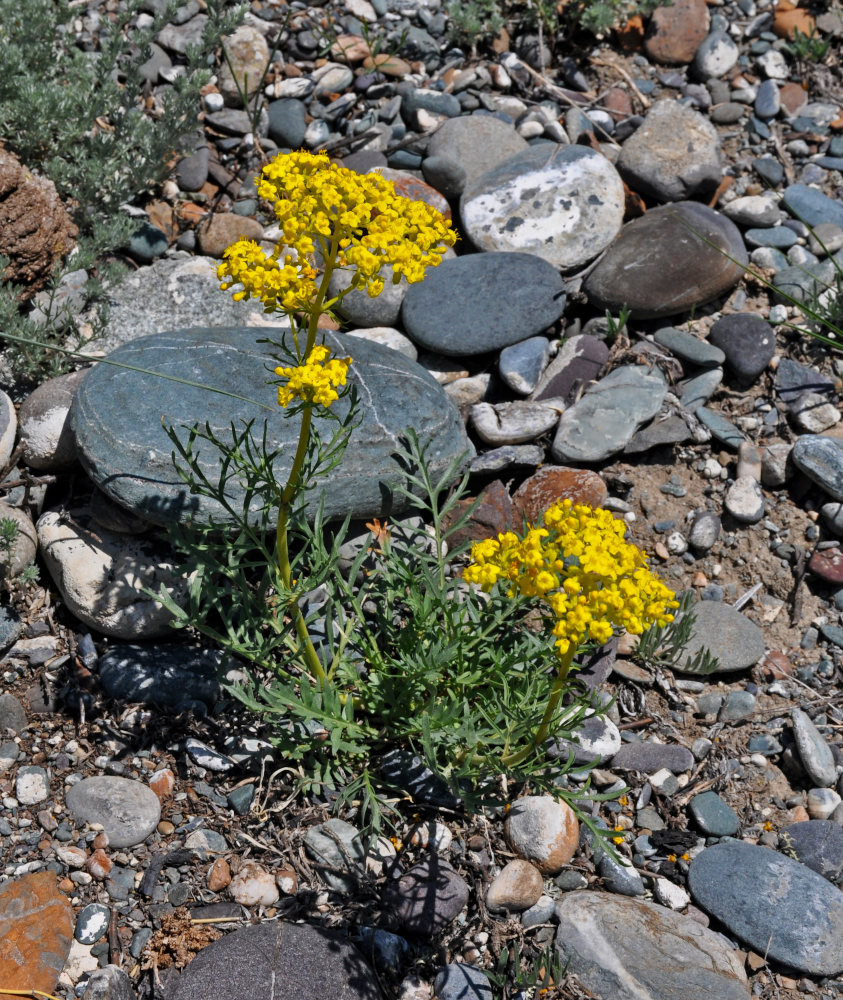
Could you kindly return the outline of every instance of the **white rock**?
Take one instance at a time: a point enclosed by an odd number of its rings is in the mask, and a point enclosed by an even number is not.
[[[486,443],[494,445],[516,444],[533,441],[539,436],[555,427],[559,419],[559,410],[539,404],[522,401],[495,404],[479,403],[472,407],[471,414],[472,425],[480,438]]]
[[[727,511],[739,522],[749,524],[757,523],[764,516],[764,499],[760,484],[753,478],[746,476],[737,479],[727,492],[724,502]]]
[[[4,468],[8,462],[14,448],[17,431],[17,415],[12,401],[5,392],[0,391],[0,468]]]
[[[21,442],[24,446],[23,459],[30,468],[42,471],[62,471],[73,467],[77,460],[76,443],[70,427],[68,416],[73,397],[87,371],[83,370],[51,379],[39,386],[21,405],[18,417]]]
[[[60,984],[71,989],[85,975],[99,969],[99,962],[97,957],[91,954],[91,946],[84,945],[74,939],[71,944],[70,951],[59,979]]]
[[[768,78],[779,80],[787,80],[789,75],[789,70],[787,62],[783,54],[775,49],[771,48],[756,59],[756,63]]]
[[[373,342],[394,350],[408,357],[412,360],[417,360],[418,352],[412,341],[404,334],[392,327],[375,327],[350,329],[346,334]]]
[[[790,404],[790,410],[799,429],[807,433],[820,434],[840,421],[841,415],[837,407],[823,395],[811,392],[805,392]]]
[[[84,867],[87,859],[87,853],[82,849],[73,845],[55,841],[53,845],[57,857],[71,869],[80,869]]]
[[[490,383],[491,374],[487,372],[466,378],[458,379],[445,385],[445,392],[458,408],[483,402]]]
[[[260,866],[252,862],[247,862],[232,879],[229,888],[232,897],[235,901],[247,906],[259,905],[264,906],[270,906],[278,902],[280,896],[274,875],[268,872]]]
[[[811,818],[817,820],[829,819],[843,800],[837,792],[830,788],[813,788],[808,791],[806,799],[806,808]]]
[[[145,639],[171,634],[171,614],[148,595],[145,590],[157,593],[163,584],[177,602],[184,596],[186,582],[175,578],[175,569],[168,554],[147,540],[120,535],[100,527],[91,528],[86,510],[74,510],[66,518],[59,511],[49,511],[38,520],[37,527],[40,550],[46,566],[67,607],[81,622],[105,635],[122,639]]]
[[[776,225],[781,221],[783,214],[776,201],[769,197],[761,195],[738,197],[721,208],[722,213],[735,222],[742,225],[767,227]]]
[[[684,909],[690,902],[690,895],[681,887],[664,878],[656,878],[653,885],[653,893],[656,900],[663,905],[673,910],[680,911]]]

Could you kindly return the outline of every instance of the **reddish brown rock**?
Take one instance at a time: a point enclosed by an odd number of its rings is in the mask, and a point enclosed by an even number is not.
[[[396,193],[400,196],[412,200],[420,200],[439,211],[447,219],[451,219],[451,211],[447,200],[434,188],[407,172],[383,166],[376,171],[387,180],[394,181]]]
[[[149,786],[162,803],[167,800],[173,795],[175,785],[175,776],[170,768],[163,768],[153,774],[149,780]]]
[[[691,62],[697,49],[708,34],[710,22],[710,17],[705,0],[675,0],[672,5],[657,8],[651,18],[644,43],[644,49],[648,57],[659,63],[668,64],[687,64]]]
[[[254,219],[231,213],[221,212],[211,216],[197,227],[198,248],[202,254],[221,259],[224,251],[227,247],[241,239],[246,239],[258,241],[262,238],[262,226]]]
[[[86,867],[88,872],[93,878],[101,881],[105,879],[111,871],[113,864],[111,860],[102,849],[96,849],[88,859]]]
[[[512,503],[505,486],[499,480],[495,480],[486,487],[479,496],[477,505],[464,526],[449,536],[448,545],[451,550],[467,543],[495,537],[501,532],[508,530],[512,524]],[[446,528],[455,521],[471,503],[469,498],[458,504],[452,515],[445,517]]]
[[[808,102],[808,93],[800,84],[793,82],[785,82],[779,90],[779,94],[782,107],[789,116],[797,116]]]
[[[219,892],[230,884],[231,880],[231,873],[228,863],[222,858],[217,858],[214,862],[209,870],[207,878],[207,885],[209,890],[213,892]]]
[[[811,557],[808,564],[808,568],[813,574],[830,583],[839,586],[843,583],[843,552],[838,548],[832,548],[815,552]]]
[[[774,15],[773,30],[775,34],[781,38],[793,39],[797,30],[808,37],[816,32],[816,23],[807,10],[796,7],[787,0],[781,0],[778,4]]]
[[[56,875],[45,871],[26,875],[0,888],[0,985],[8,989],[53,993],[59,976],[66,962],[73,938],[73,923],[70,903],[56,888]],[[0,992],[0,1000],[14,1000],[13,995]]]
[[[605,501],[608,495],[606,486],[597,474],[591,471],[574,469],[561,466],[547,466],[540,469],[520,486],[513,496],[513,515],[514,523],[518,524],[524,516],[529,523],[534,523],[542,512],[558,500],[569,499],[573,502],[599,508]]]
[[[4,279],[24,286],[23,297],[27,298],[45,286],[50,276],[53,265],[73,248],[78,231],[60,200],[52,181],[32,175],[8,150],[0,148],[0,255],[10,258],[4,273]]]
[[[603,107],[612,117],[616,122],[633,115],[633,108],[631,99],[626,90],[618,86],[609,89],[606,94],[603,101]]]
[[[771,650],[766,653],[759,666],[764,675],[772,679],[783,679],[787,677],[792,673],[794,668],[791,661],[784,651],[780,650]]]
[[[565,865],[569,863],[577,849],[579,838],[579,823],[572,809],[565,803],[550,796],[525,796],[515,801],[510,809],[505,825],[505,834],[513,850],[523,858],[531,861],[545,877],[557,875]]]
[[[486,903],[488,909],[494,911],[521,912],[534,905],[539,899],[542,893],[543,883],[542,875],[535,866],[524,860],[514,860],[507,864],[493,881],[487,890]]]

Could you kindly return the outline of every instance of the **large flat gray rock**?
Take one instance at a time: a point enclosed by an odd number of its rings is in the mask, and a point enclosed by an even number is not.
[[[158,525],[187,520],[229,522],[221,505],[206,498],[190,495],[171,462],[172,444],[161,424],[179,428],[208,423],[219,437],[230,437],[230,426],[256,419],[254,437],[259,438],[265,421],[269,448],[283,448],[273,467],[277,481],[286,482],[298,437],[299,419],[277,406],[275,389],[266,383],[276,362],[268,345],[258,343],[259,338],[282,338],[284,329],[220,328],[164,332],[122,346],[108,360],[184,378],[201,385],[192,386],[102,363],[91,370],[73,403],[71,418],[82,464],[95,483],[116,502]],[[327,331],[323,339],[334,353],[354,358],[348,380],[357,386],[360,404],[358,420],[341,464],[330,472],[310,498],[311,510],[323,495],[327,518],[384,516],[402,511],[407,503],[393,488],[405,479],[395,456],[405,431],[412,426],[429,446],[431,472],[437,476],[456,455],[473,452],[456,408],[430,374],[407,357],[378,344]],[[216,483],[219,458],[207,444],[201,448],[201,468]],[[328,439],[334,424],[318,418],[313,425]],[[203,386],[220,387],[254,402],[206,391]],[[350,404],[346,397],[333,406],[338,415],[346,413]],[[237,484],[230,483],[233,505],[242,502]]]

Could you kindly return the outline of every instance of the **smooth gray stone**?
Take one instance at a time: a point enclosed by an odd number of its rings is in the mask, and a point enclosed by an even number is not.
[[[285,331],[277,328],[245,329],[189,329],[161,334],[123,346],[109,360],[164,372],[237,393],[258,403],[236,400],[218,393],[101,363],[91,370],[74,398],[71,418],[83,464],[94,482],[116,502],[155,523],[213,519],[226,524],[229,516],[217,502],[189,494],[170,460],[173,446],[161,423],[179,428],[208,422],[222,438],[230,437],[230,426],[255,418],[257,439],[265,419],[269,448],[284,447],[274,466],[277,482],[286,482],[298,436],[299,418],[275,405],[274,392],[266,386],[267,369],[278,362],[259,338],[283,338]],[[320,490],[311,492],[310,509],[323,497],[326,518],[399,514],[408,504],[393,491],[405,478],[394,456],[400,439],[409,426],[417,429],[423,442],[429,442],[430,473],[435,476],[458,454],[470,458],[472,450],[458,412],[433,376],[408,358],[373,342],[323,331],[324,341],[336,355],[353,357],[348,380],[359,389],[359,416],[342,463],[321,481]],[[213,483],[217,478],[218,457],[203,446],[201,466]],[[313,425],[329,440],[335,425],[321,417]],[[331,411],[344,416],[350,405],[347,395]],[[235,508],[240,501],[237,483],[228,483]],[[255,510],[252,517],[259,522],[262,512]]]
[[[843,873],[843,828],[837,822],[830,820],[810,820],[793,824],[779,831],[779,849],[790,857],[794,858],[832,882],[837,883]]]
[[[430,138],[422,168],[426,180],[447,198],[451,199],[459,197],[466,185],[510,157],[526,150],[528,145],[512,126],[490,115],[470,115],[450,119],[444,122]]]
[[[731,836],[736,835],[740,827],[740,821],[738,816],[730,806],[714,791],[706,791],[692,798],[689,804],[689,811],[704,834],[708,836]]]
[[[105,694],[125,702],[138,702],[164,705],[178,709],[200,705],[205,712],[213,708],[220,696],[219,676],[225,663],[225,658],[220,652],[176,646],[164,646],[112,645],[99,660],[99,672]]]
[[[199,191],[208,179],[210,156],[210,150],[203,136],[197,138],[193,152],[179,160],[175,169],[175,178],[181,191],[190,192]]]
[[[303,142],[307,126],[306,118],[307,114],[307,108],[304,102],[293,98],[276,100],[269,103],[267,108],[268,118],[268,135],[279,147],[300,148]]]
[[[501,351],[498,361],[498,370],[502,380],[515,392],[525,396],[533,392],[543,371],[547,365],[550,348],[549,342],[545,336],[535,336],[506,347]]]
[[[135,993],[130,979],[126,972],[115,965],[108,965],[103,968],[94,970],[88,978],[82,1000],[135,1000]]]
[[[444,779],[425,766],[421,758],[407,751],[397,748],[384,755],[380,762],[379,770],[384,779],[409,793],[415,802],[437,806],[453,810],[459,807],[459,800],[450,790]]]
[[[624,898],[597,891],[574,891],[563,896],[555,909],[559,925],[554,944],[563,966],[591,996],[615,1000],[749,1000],[746,976],[740,958],[718,934],[693,920],[650,902]]]
[[[833,786],[838,778],[834,757],[825,737],[821,734],[808,715],[802,709],[794,708],[791,713],[793,733],[801,763],[812,782],[817,786],[825,788]]]
[[[764,81],[759,85],[754,106],[755,114],[762,119],[774,118],[779,112],[781,108],[781,99],[778,85],[774,80],[769,79]]]
[[[427,939],[442,932],[458,915],[468,901],[469,893],[468,885],[449,864],[434,855],[408,869],[399,879],[387,883],[382,895],[384,905],[395,912],[401,931]]]
[[[809,263],[784,267],[776,271],[772,293],[774,300],[778,303],[791,304],[810,303],[816,295],[822,294],[833,283],[835,272],[833,265],[829,260],[813,263]]]
[[[705,552],[711,549],[716,542],[720,534],[722,523],[720,517],[715,511],[696,511],[688,537],[689,545],[698,551]]]
[[[639,771],[648,774],[652,774],[664,768],[676,774],[689,770],[694,764],[693,754],[686,747],[676,744],[662,744],[649,741],[638,741],[624,744],[612,759],[611,769]]]
[[[110,846],[114,848],[131,847],[144,841],[155,829],[160,819],[161,809],[159,799],[149,787],[139,781],[117,776],[106,775],[87,778],[71,786],[66,795],[66,806],[80,822],[100,823],[108,837]]]
[[[718,412],[704,407],[699,407],[694,414],[703,426],[709,430],[714,438],[730,449],[737,450],[740,444],[747,439],[745,434],[730,421]]]
[[[202,949],[180,974],[168,1000],[219,1000],[224,997],[254,1000],[272,1000],[280,995],[298,1000],[381,1000],[382,996],[375,972],[357,948],[338,932],[311,925],[272,920],[227,934]]]
[[[539,257],[526,253],[499,252],[474,254],[443,261],[438,267],[429,271],[425,280],[410,286],[403,300],[402,319],[406,332],[418,345],[448,356],[469,356],[499,349],[531,338],[556,322],[564,310],[566,298],[564,284],[557,270]]]
[[[748,1000],[749,994],[741,961],[720,935],[692,920],[651,902],[623,898],[600,892],[576,891],[565,895],[556,906],[556,915],[559,923],[555,943],[562,964],[592,996],[617,1000],[700,1000],[704,997],[720,1000]]]
[[[816,395],[830,395],[836,390],[833,380],[815,369],[783,357],[776,370],[775,379],[775,390],[782,400],[790,405],[794,403],[805,393],[809,392]]]
[[[706,117],[677,101],[667,99],[657,102],[650,109],[642,125],[623,144],[617,163],[617,170],[632,189],[660,201],[679,202],[696,197],[716,188],[721,178],[720,145],[717,131]]]
[[[664,378],[656,368],[649,372],[646,367],[629,365],[615,369],[593,386],[572,406],[561,415],[551,450],[554,461],[560,464],[601,461],[623,449],[637,429],[658,413],[667,390]]]
[[[757,706],[757,699],[753,694],[747,691],[733,691],[728,693],[724,703],[718,714],[718,722],[733,722],[752,717]]]
[[[28,722],[25,710],[20,701],[13,694],[1,694],[0,699],[0,734],[5,734],[6,730],[10,730],[15,734],[22,732],[26,727]]]
[[[625,304],[635,319],[666,317],[676,315],[705,304],[731,290],[743,276],[748,260],[740,232],[731,220],[704,205],[694,202],[680,202],[651,209],[645,215],[626,224],[617,239],[584,282],[584,289],[595,309],[617,312]]]
[[[843,440],[817,435],[802,435],[796,441],[790,453],[793,464],[810,479],[824,490],[835,500],[843,502]]]
[[[713,674],[730,672],[754,666],[764,654],[765,645],[763,632],[756,624],[729,605],[714,601],[701,601],[694,605],[691,612],[695,618],[689,638],[676,665],[676,669],[682,671],[687,669],[687,665],[700,648],[706,648],[718,659]]]
[[[760,954],[799,971],[813,975],[830,976],[843,972],[843,893],[810,868],[773,850],[737,841],[728,841],[707,848],[692,861],[689,874],[689,887],[695,903],[719,920],[740,940]]]
[[[493,991],[487,976],[482,970],[471,965],[463,963],[450,963],[439,971],[434,982],[435,993],[438,1000],[493,1000]]]
[[[677,387],[679,396],[684,409],[692,413],[705,404],[721,384],[723,375],[722,368],[713,368],[683,382]]]
[[[111,911],[109,907],[101,903],[91,903],[82,908],[76,920],[74,936],[77,941],[85,945],[92,945],[102,938],[107,932],[110,919]]]
[[[537,445],[505,445],[476,456],[470,463],[469,470],[472,474],[486,474],[500,472],[513,467],[537,468],[544,460],[544,449]]]
[[[784,191],[781,202],[782,206],[788,210],[792,216],[811,226],[830,222],[843,227],[843,203],[824,194],[816,188],[803,184],[791,184]]]
[[[725,359],[725,355],[719,347],[688,332],[669,327],[665,327],[655,332],[654,337],[654,342],[666,348],[677,357],[700,367],[716,367],[722,365]]]
[[[627,455],[638,454],[648,451],[653,448],[686,441],[692,436],[687,423],[681,416],[673,415],[663,420],[654,421],[635,433],[626,445],[623,453]]]
[[[715,322],[709,333],[709,341],[725,353],[727,366],[741,379],[748,382],[754,381],[766,368],[775,353],[776,343],[775,332],[768,322],[755,313],[738,313],[723,317]]]
[[[331,819],[326,822],[309,828],[304,838],[305,849],[327,884],[336,891],[346,893],[353,893],[365,872],[366,849],[358,830],[350,824],[340,819]],[[326,870],[322,870],[322,866],[352,872],[349,876]]]
[[[621,896],[634,897],[644,896],[646,890],[642,878],[633,866],[629,863],[620,863],[604,852],[597,862],[597,871],[605,888]]]
[[[621,179],[610,162],[600,154],[586,147],[541,143],[511,157],[467,184],[460,202],[462,230],[475,246],[482,251],[522,251],[541,257],[558,269],[573,270],[597,256],[616,236],[621,228],[625,203]]]
[[[347,293],[337,305],[337,313],[354,325],[364,329],[381,326],[395,327],[398,323],[404,298],[411,286],[403,276],[398,284],[393,284],[390,275],[386,280],[382,293],[372,299],[364,289],[354,289]],[[350,284],[349,272],[342,269],[336,269],[329,284],[329,292],[333,297]],[[431,269],[427,275],[434,273],[435,269]]]

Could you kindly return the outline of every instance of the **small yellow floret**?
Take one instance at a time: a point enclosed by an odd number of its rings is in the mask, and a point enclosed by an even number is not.
[[[278,387],[278,404],[286,408],[292,400],[299,399],[306,403],[313,403],[328,407],[339,398],[336,387],[346,384],[348,368],[352,361],[351,357],[341,358],[331,358],[329,348],[323,345],[317,345],[311,350],[304,365],[275,368],[275,374],[287,380],[285,384]]]

